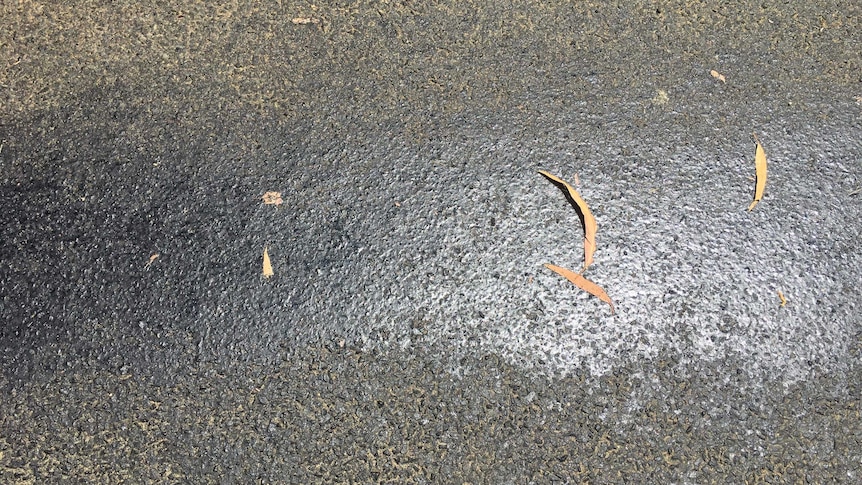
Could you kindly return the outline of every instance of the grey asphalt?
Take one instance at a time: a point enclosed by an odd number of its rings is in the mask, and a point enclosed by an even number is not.
[[[587,3],[358,2],[313,6],[291,2],[234,4],[9,5],[3,7],[0,142],[0,478],[5,483],[853,483],[862,480],[860,225],[862,218],[862,11],[858,2],[734,2],[709,5],[681,2]],[[583,235],[576,212],[538,169],[573,182],[598,219],[597,252],[585,275],[608,291],[617,311],[543,267],[544,262],[580,270]],[[770,165],[764,198],[753,210],[755,132]],[[267,247],[275,276],[261,276],[262,248]],[[280,206],[261,203],[266,191],[282,193]]]

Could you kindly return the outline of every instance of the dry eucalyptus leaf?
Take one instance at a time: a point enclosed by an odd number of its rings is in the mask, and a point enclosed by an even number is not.
[[[565,193],[570,203],[575,207],[579,214],[584,232],[584,266],[580,273],[583,273],[593,262],[593,256],[596,249],[596,242],[595,237],[597,230],[597,223],[587,204],[577,191],[568,183],[546,171],[539,171],[539,173],[546,177],[562,189],[565,189]]]
[[[616,312],[612,301],[605,291],[599,286],[593,282],[585,278],[580,274],[564,268],[546,263],[545,267],[564,277],[581,289],[597,297],[601,300],[609,304],[612,314]]]
[[[263,270],[262,275],[266,278],[272,277],[274,274],[269,255],[268,254],[268,247],[265,245],[263,253]]]
[[[765,152],[755,133],[754,136],[756,142],[755,165],[756,170],[755,191],[754,199],[748,208],[748,211],[751,211],[763,197],[766,182],[767,172],[767,161]]]
[[[154,261],[160,257],[160,253],[155,253],[150,256],[148,261],[145,265],[144,269],[148,269],[153,263]]]
[[[265,193],[262,197],[263,203],[266,205],[279,205],[283,203],[283,200],[280,192],[270,191]]]

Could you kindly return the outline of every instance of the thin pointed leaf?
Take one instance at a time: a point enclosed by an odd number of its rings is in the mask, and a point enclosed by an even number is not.
[[[274,274],[269,255],[268,254],[268,248],[266,245],[263,252],[263,270],[262,275],[266,278],[272,277]]]
[[[756,133],[754,136],[756,143],[755,163],[756,173],[756,183],[754,199],[748,208],[748,211],[751,211],[763,197],[766,182],[767,172],[767,161],[765,151],[757,138]]]
[[[575,189],[568,183],[546,171],[539,171],[539,173],[553,182],[560,187],[565,189],[567,197],[579,213],[584,233],[584,266],[580,273],[583,273],[593,262],[593,256],[596,249],[596,242],[595,238],[597,230],[597,223],[586,202]]]
[[[544,264],[545,267],[564,277],[581,289],[597,297],[601,300],[609,304],[612,314],[616,312],[612,301],[605,291],[599,286],[593,282],[585,278],[580,274],[564,268],[550,264]]]

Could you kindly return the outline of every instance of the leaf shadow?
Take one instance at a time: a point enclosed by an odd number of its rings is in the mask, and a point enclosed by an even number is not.
[[[558,188],[562,191],[566,199],[569,203],[575,210],[580,220],[582,231],[586,232],[586,225],[585,216],[580,206],[574,199],[569,192],[565,184],[551,178],[546,175],[546,174],[539,172],[540,174],[552,183]]]

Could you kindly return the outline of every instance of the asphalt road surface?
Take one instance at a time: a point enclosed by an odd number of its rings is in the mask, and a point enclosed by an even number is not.
[[[771,2],[444,2],[153,2],[3,3],[0,10],[0,475],[2,483],[857,483],[862,480],[862,248],[862,8],[857,1]],[[583,264],[583,232],[577,212],[538,170],[547,170],[576,186],[597,219],[595,261],[583,275],[606,290],[616,310],[543,267],[546,262],[579,271]],[[755,190],[755,133],[768,158],[764,198],[748,212]],[[280,204],[263,203],[266,192],[280,192]],[[274,275],[262,275],[264,247]]]

